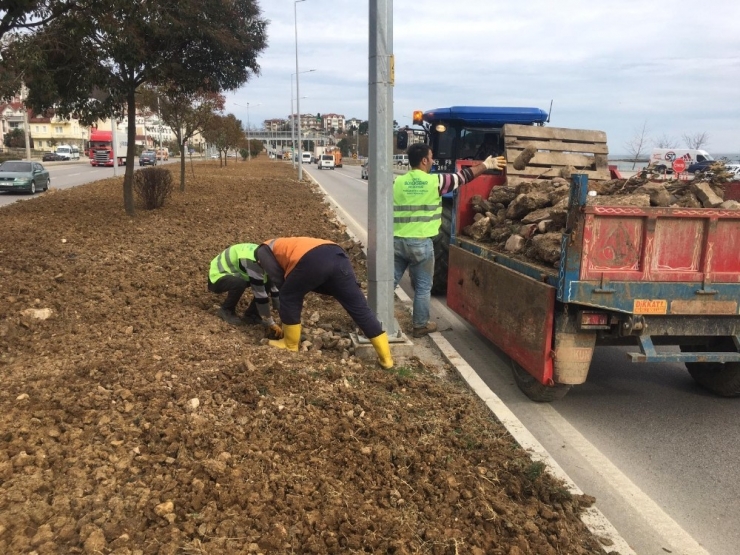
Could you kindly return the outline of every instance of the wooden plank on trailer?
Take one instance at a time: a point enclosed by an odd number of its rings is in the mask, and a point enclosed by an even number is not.
[[[581,143],[565,142],[557,140],[534,140],[520,139],[516,137],[508,137],[504,140],[507,152],[511,149],[517,149],[521,151],[529,145],[539,150],[559,151],[585,153],[600,154],[608,155],[608,147],[606,143],[595,143],[591,142]]]
[[[503,135],[506,137],[516,137],[520,139],[555,139],[565,141],[602,143],[607,143],[606,133],[602,131],[561,128],[520,125],[517,124],[505,124],[503,127]]]
[[[522,170],[516,170],[511,163],[506,168],[507,180],[507,184],[510,178],[515,176],[524,177],[529,177],[529,180],[536,178],[551,178],[560,176],[560,172],[563,167],[536,167],[528,166]],[[590,180],[608,180],[612,178],[608,169],[591,170],[587,170],[576,168],[573,173],[587,175]]]
[[[570,165],[578,168],[597,169],[601,168],[608,169],[608,164],[607,157],[604,155],[588,156],[583,154],[574,154],[558,152],[537,152],[533,158],[529,161],[529,166],[566,166]],[[520,152],[514,151],[509,151],[507,148],[506,155],[507,162],[513,163]]]

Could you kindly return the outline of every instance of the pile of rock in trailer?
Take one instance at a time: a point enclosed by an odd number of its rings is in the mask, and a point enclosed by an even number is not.
[[[491,243],[494,250],[513,255],[519,255],[536,262],[555,266],[559,264],[562,238],[567,218],[570,189],[570,181],[560,176],[550,180],[533,181],[494,187],[486,199],[476,194],[471,201],[475,212],[474,223],[464,228],[461,232],[478,242]],[[688,181],[653,182],[644,177],[605,181],[590,181],[587,205],[600,205],[650,207],[716,208],[740,210],[740,203],[731,200],[725,201],[723,184],[728,178],[720,171],[715,171]]]

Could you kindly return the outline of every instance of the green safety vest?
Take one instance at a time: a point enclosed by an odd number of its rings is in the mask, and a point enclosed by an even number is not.
[[[255,252],[259,245],[250,243],[232,245],[226,249],[210,262],[209,280],[214,283],[222,277],[229,275],[237,276],[249,281],[249,277],[245,271],[240,267],[239,262],[242,259],[247,259],[256,263]]]
[[[422,170],[411,170],[395,180],[393,189],[394,207],[394,237],[422,238],[433,237],[439,233],[442,214],[442,205],[439,190],[439,178]]]

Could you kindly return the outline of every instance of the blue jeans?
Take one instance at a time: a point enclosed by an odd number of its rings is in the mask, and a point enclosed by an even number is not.
[[[424,327],[428,324],[430,315],[430,303],[434,269],[434,251],[432,238],[410,238],[394,237],[394,289],[397,287],[407,268],[414,288],[413,313],[412,321],[415,328]]]

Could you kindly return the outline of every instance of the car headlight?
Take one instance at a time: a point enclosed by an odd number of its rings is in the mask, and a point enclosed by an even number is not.
[[[25,177],[18,177],[14,179],[14,184],[17,185],[23,185],[28,184],[31,180],[31,178]]]

